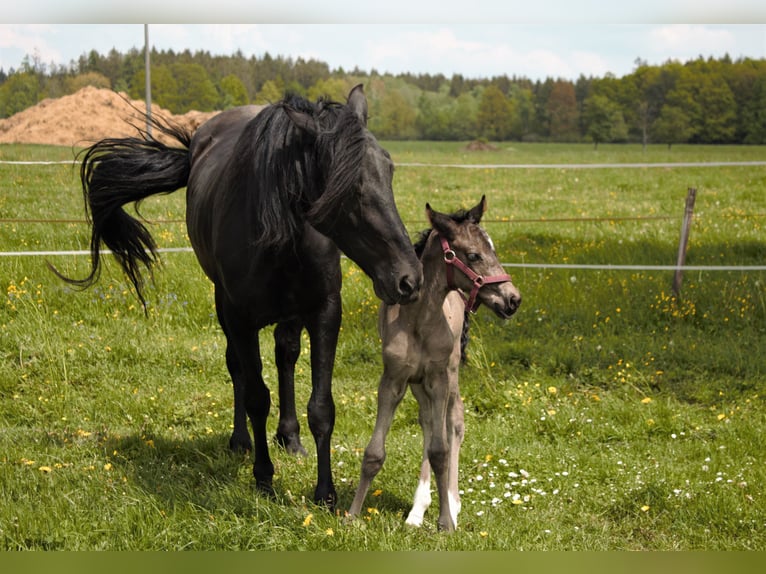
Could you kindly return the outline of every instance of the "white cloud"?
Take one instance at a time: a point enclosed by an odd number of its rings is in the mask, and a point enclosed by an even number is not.
[[[650,32],[650,47],[657,52],[664,52],[677,53],[680,58],[702,54],[719,53],[735,47],[735,39],[730,30],[703,25],[677,24],[679,25],[669,25],[653,28]]]

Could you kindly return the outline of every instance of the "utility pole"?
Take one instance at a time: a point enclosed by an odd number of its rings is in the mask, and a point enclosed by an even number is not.
[[[145,84],[146,106],[146,127],[147,133],[150,137],[152,130],[151,127],[151,86],[150,63],[150,52],[148,24],[144,24],[145,48]]]

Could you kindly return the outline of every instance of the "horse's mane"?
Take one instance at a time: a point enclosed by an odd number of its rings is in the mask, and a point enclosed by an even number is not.
[[[243,131],[232,160],[232,170],[243,177],[238,185],[240,193],[246,194],[246,209],[256,219],[253,223],[254,240],[262,247],[280,248],[290,244],[301,234],[304,221],[315,223],[324,221],[336,210],[360,176],[359,167],[364,149],[364,127],[355,114],[345,105],[325,99],[313,103],[295,94],[288,94],[281,102],[269,106],[260,112]],[[288,106],[296,111],[313,116],[319,131],[315,137],[295,125],[286,112]]]
[[[414,246],[415,251],[418,258],[421,258],[427,241],[433,229],[434,228],[429,228],[420,232]],[[449,215],[450,218],[457,223],[461,223],[468,219],[470,211],[461,209]]]

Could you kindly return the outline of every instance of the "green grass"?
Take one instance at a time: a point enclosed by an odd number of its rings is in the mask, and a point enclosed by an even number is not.
[[[214,316],[212,287],[190,253],[165,254],[148,293],[149,309],[146,317],[111,260],[97,287],[77,293],[57,280],[38,256],[0,258],[0,549],[480,550],[766,549],[765,387],[766,272],[686,272],[680,300],[671,296],[672,271],[509,269],[525,300],[515,318],[503,323],[482,308],[472,319],[469,361],[460,374],[466,408],[466,439],[460,456],[463,508],[455,534],[436,533],[434,508],[418,530],[403,525],[416,484],[421,445],[415,400],[408,396],[399,408],[388,441],[388,458],[369,495],[363,518],[349,525],[342,515],[353,497],[362,454],[373,425],[380,362],[375,300],[370,282],[355,265],[344,259],[344,315],[334,379],[337,414],[332,461],[341,512],[336,516],[311,504],[316,469],[313,442],[302,417],[308,459],[295,458],[274,448],[276,500],[255,492],[249,458],[228,453],[232,396],[223,356],[224,341]],[[687,188],[699,189],[687,263],[698,265],[764,265],[765,255],[766,167],[464,170],[399,166],[395,178],[396,202],[412,235],[424,227],[424,204],[445,211],[474,204],[483,193],[490,202],[485,224],[504,262],[674,265]],[[0,243],[3,251],[86,249],[89,238],[83,215],[76,167],[0,165]],[[471,155],[473,163],[547,163],[621,161],[682,161],[762,159],[765,148],[665,148],[516,145],[510,150]],[[397,162],[453,163],[466,161],[459,144],[386,143]],[[183,192],[147,201],[141,211],[152,220],[184,219]],[[0,159],[69,159],[72,149],[2,145]],[[274,432],[278,405],[271,331],[261,336],[266,378],[274,396],[270,432]],[[152,229],[161,247],[189,245],[183,223],[160,223]],[[298,364],[298,412],[304,412],[311,381],[306,347]],[[87,257],[54,256],[47,258],[66,274],[83,276],[88,268]],[[49,224],[9,221],[19,219],[68,220]]]

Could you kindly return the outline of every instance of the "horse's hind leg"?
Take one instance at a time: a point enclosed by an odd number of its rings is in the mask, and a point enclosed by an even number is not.
[[[228,305],[221,296],[216,298],[221,324],[227,339],[227,363],[234,385],[235,411],[235,427],[230,444],[236,446],[246,432],[246,424],[243,420],[243,410],[250,419],[254,437],[254,461],[253,472],[258,489],[273,495],[272,483],[274,468],[269,454],[266,433],[266,425],[271,403],[269,392],[263,380],[258,330],[252,327],[235,308]]]
[[[300,353],[300,337],[302,329],[302,323],[296,320],[278,323],[274,331],[275,349],[275,357],[279,383],[279,421],[275,440],[288,451],[293,454],[308,455],[300,440],[300,427],[297,417],[295,402],[295,366]]]
[[[431,468],[428,457],[428,447],[431,435],[431,411],[428,397],[422,385],[411,385],[411,389],[418,402],[419,410],[419,423],[421,427],[423,436],[423,454],[418,483],[414,497],[412,507],[406,519],[406,524],[417,527],[421,526],[426,512],[432,501],[431,492]]]
[[[241,367],[234,346],[227,342],[226,355],[226,364],[232,380],[234,400],[234,418],[233,422],[234,428],[229,441],[229,446],[232,451],[237,452],[241,451],[246,452],[252,451],[252,443],[247,426],[247,415],[244,396],[245,388]],[[230,337],[223,312],[224,305],[219,289],[216,289],[216,309],[219,322],[225,335]]]
[[[457,517],[461,508],[458,480],[459,468],[459,454],[464,436],[464,406],[458,390],[450,400],[448,408],[447,430],[450,443],[449,480],[449,484],[448,488],[450,512],[455,527],[457,527]]]

